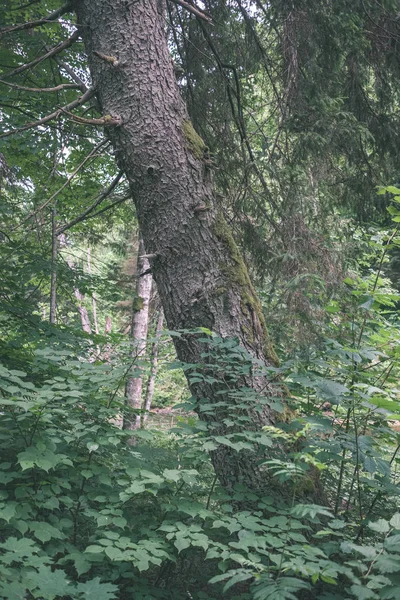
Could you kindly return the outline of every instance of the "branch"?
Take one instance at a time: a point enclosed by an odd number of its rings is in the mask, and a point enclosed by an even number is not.
[[[85,93],[88,89],[86,85],[82,79],[75,73],[71,67],[61,60],[59,56],[55,56],[54,60],[58,66],[62,68],[76,83],[83,93]]]
[[[99,215],[111,209],[125,201],[131,198],[132,198],[132,194],[130,192],[124,196],[123,197],[116,200],[114,202],[93,214],[89,214],[86,218],[86,220],[92,218],[94,218]]]
[[[32,128],[40,126],[56,118],[61,114],[63,110],[71,110],[83,104],[94,95],[94,88],[89,88],[85,93],[74,101],[63,107],[58,109],[52,113],[34,122],[29,123],[22,127],[10,130],[0,135],[0,139]]]
[[[68,111],[63,108],[59,109],[64,113],[71,117],[72,121],[82,124],[96,125],[105,126],[117,126],[121,125],[122,121],[120,117],[113,117],[110,115],[106,115],[100,118],[89,118],[91,119],[81,117],[74,114]]]
[[[66,182],[47,200],[38,208],[36,209],[26,217],[24,218],[22,222],[18,227],[23,223],[28,220],[42,210],[58,196],[60,192],[64,190],[71,181],[76,175],[83,167],[90,158],[104,145],[109,141],[104,139],[101,143],[94,147],[91,151],[85,158],[68,178]],[[58,235],[58,232],[55,234]]]
[[[210,15],[202,10],[196,6],[187,2],[184,0],[170,0],[175,4],[179,5],[189,12],[193,14],[200,19],[201,19],[209,23],[212,23],[212,19]]]
[[[6,28],[0,30],[0,37],[5,34],[16,31],[34,28],[41,25],[55,20],[70,10],[72,4],[68,1],[62,6],[42,19],[21,24]]]
[[[64,42],[58,44],[50,50],[43,55],[35,59],[29,63],[27,63],[3,75],[3,77],[11,77],[33,67],[47,59],[52,57],[61,52],[70,46],[76,41],[79,36],[79,32],[77,29],[68,40],[67,38]]]
[[[88,214],[92,212],[101,202],[111,194],[114,189],[118,184],[120,180],[123,175],[123,171],[120,171],[108,187],[104,190],[99,195],[96,199],[85,211],[65,225],[59,228],[56,232],[57,236],[61,234],[86,218]]]
[[[32,88],[4,81],[4,80],[0,79],[0,83],[16,89],[29,92],[40,93],[56,92],[60,91],[64,89],[76,89],[82,87],[78,84],[60,84],[57,86],[49,88]]]

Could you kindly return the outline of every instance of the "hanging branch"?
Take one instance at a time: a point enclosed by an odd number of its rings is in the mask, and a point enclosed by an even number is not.
[[[170,0],[175,4],[176,4],[180,6],[189,12],[193,14],[198,18],[212,24],[212,20],[211,15],[194,5],[184,1],[185,0]]]
[[[0,83],[19,90],[24,91],[35,93],[45,93],[56,92],[60,91],[64,89],[76,89],[82,87],[78,84],[74,84],[70,83],[60,84],[54,87],[46,88],[34,88],[23,86],[0,79]]]
[[[42,55],[30,62],[20,66],[7,73],[2,76],[4,77],[12,77],[27,70],[32,68],[38,64],[49,58],[58,54],[70,46],[78,39],[80,31],[76,30],[71,37],[62,42],[58,44],[43,55]]]
[[[84,94],[72,102],[63,107],[58,109],[52,113],[34,122],[29,123],[21,127],[10,130],[0,135],[0,138],[8,137],[8,136],[25,131],[29,129],[37,127],[42,125],[56,118],[61,114],[63,110],[71,110],[77,107],[82,105],[94,95],[94,88],[89,88]]]
[[[224,63],[221,58],[213,42],[207,29],[203,23],[199,21],[200,27],[211,51],[215,58],[218,67],[221,74],[227,82],[226,88],[233,118],[234,118],[240,137],[246,148],[249,156],[251,166],[255,171],[264,191],[268,198],[270,204],[278,213],[279,209],[273,198],[269,188],[265,179],[257,164],[251,145],[248,138],[245,122],[243,116],[243,112],[241,100],[240,87],[239,79],[236,68],[234,65]],[[226,74],[226,70],[230,70],[234,75],[235,86],[233,86]],[[275,230],[278,230],[278,226],[263,211],[266,217]],[[232,95],[234,95],[236,102],[236,111]]]
[[[85,211],[65,225],[59,228],[56,232],[58,236],[78,223],[82,221],[100,204],[110,195],[117,185],[123,175],[123,171],[120,171],[108,187],[102,192],[99,195],[96,199]]]

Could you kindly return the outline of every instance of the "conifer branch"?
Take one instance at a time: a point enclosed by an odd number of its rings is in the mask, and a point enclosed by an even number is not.
[[[82,124],[94,125],[105,126],[116,126],[120,125],[122,121],[120,117],[113,117],[110,115],[106,115],[100,118],[86,118],[75,115],[62,107],[60,110],[71,118],[74,122]]]
[[[94,88],[89,88],[84,94],[72,102],[65,106],[36,121],[28,123],[24,126],[7,131],[0,135],[0,139],[15,134],[43,125],[48,122],[55,119],[65,110],[71,110],[77,107],[82,105],[94,95]]]
[[[39,88],[22,86],[17,84],[5,81],[2,79],[0,79],[0,83],[19,90],[24,91],[35,93],[45,93],[56,92],[60,91],[64,89],[79,89],[80,85],[76,83],[75,84],[71,83],[60,84],[54,87],[44,88]]]
[[[22,30],[31,29],[50,22],[54,21],[67,12],[71,9],[71,2],[68,1],[63,5],[59,8],[45,17],[41,19],[34,21],[24,23],[10,27],[6,28],[0,30],[0,37],[4,34]]]
[[[193,4],[189,3],[184,0],[170,0],[174,3],[180,6],[200,19],[205,21],[211,24],[212,23],[212,19],[210,15]]]
[[[32,68],[38,64],[58,54],[70,46],[78,39],[79,35],[79,31],[77,29],[72,35],[72,36],[57,45],[42,55],[30,62],[20,66],[7,73],[4,74],[3,77],[12,77],[25,71]]]

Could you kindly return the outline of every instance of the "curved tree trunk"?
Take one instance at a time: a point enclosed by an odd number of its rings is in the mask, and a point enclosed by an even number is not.
[[[84,41],[99,104],[103,113],[120,119],[120,126],[107,128],[119,163],[128,178],[136,205],[139,223],[147,253],[154,256],[151,261],[152,271],[161,299],[169,329],[174,330],[204,327],[224,338],[237,338],[242,346],[256,359],[268,365],[276,364],[277,358],[270,346],[261,307],[250,281],[246,267],[225,221],[217,205],[207,158],[207,149],[190,122],[176,83],[165,34],[162,0],[142,0],[135,2],[120,0],[80,0],[76,4],[78,26]],[[238,453],[225,445],[220,445],[212,454],[213,464],[221,482],[227,487],[241,480],[258,487],[261,478],[255,453]],[[212,402],[221,401],[221,386],[198,382],[190,387],[198,402],[198,412],[201,418],[209,421],[212,434],[222,435],[236,429],[234,424],[223,422],[224,412],[208,417],[201,413],[202,398]],[[202,363],[205,347],[194,334],[174,339],[178,357],[188,363]],[[254,430],[275,422],[275,412],[265,403],[262,410],[247,409]],[[273,393],[270,384],[262,377],[249,374],[245,383],[267,395]]]

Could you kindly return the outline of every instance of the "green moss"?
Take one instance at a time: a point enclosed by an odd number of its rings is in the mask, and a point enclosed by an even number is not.
[[[203,158],[206,145],[203,140],[195,130],[191,121],[186,119],[183,123],[183,131],[188,147],[191,151],[197,158],[201,160]]]
[[[230,229],[221,212],[219,211],[216,216],[213,226],[213,233],[227,246],[233,265],[222,264],[221,269],[232,285],[237,285],[240,289],[242,311],[251,317],[251,312],[255,313],[260,324],[264,340],[264,346],[263,350],[266,357],[274,366],[279,366],[279,359],[270,341],[261,305],[249,277],[247,269]],[[246,332],[250,341],[254,341],[254,336],[253,332]]]

